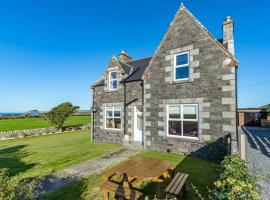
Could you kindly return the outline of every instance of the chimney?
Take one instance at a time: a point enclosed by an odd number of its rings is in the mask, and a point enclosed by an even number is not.
[[[222,27],[223,31],[223,44],[228,50],[232,55],[235,55],[234,46],[234,21],[230,19],[232,18],[229,16],[228,15],[223,23]]]
[[[131,61],[132,59],[128,54],[127,52],[123,50],[123,52],[122,50],[119,56],[119,58],[122,62],[126,62],[124,63]]]

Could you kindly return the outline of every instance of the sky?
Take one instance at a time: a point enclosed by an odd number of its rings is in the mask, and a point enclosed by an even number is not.
[[[22,112],[34,109],[45,111],[60,103],[68,101],[85,109],[89,109],[91,105],[91,93],[90,84],[100,78],[112,55],[118,56],[121,50],[126,50],[133,59],[152,55],[155,51],[182,1],[193,14],[217,39],[222,37],[221,25],[226,16],[230,15],[235,22],[235,42],[236,56],[240,63],[238,74],[238,97],[239,107],[258,107],[270,102],[270,81],[269,77],[270,68],[268,59],[270,55],[270,28],[269,24],[270,14],[269,10],[270,1],[264,0],[251,1],[243,0],[159,0],[43,0],[2,0],[0,4],[0,112]]]

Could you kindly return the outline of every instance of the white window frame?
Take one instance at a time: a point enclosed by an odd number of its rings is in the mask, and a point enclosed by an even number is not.
[[[105,107],[104,123],[104,126],[106,130],[121,130],[122,126],[121,110],[122,110],[120,106],[112,106],[108,107]],[[120,128],[107,128],[107,118],[113,119],[113,123],[114,123],[114,119],[121,119],[121,124]],[[114,114],[116,108],[119,108],[120,110],[120,117],[115,117]],[[107,110],[110,109],[112,110],[112,117],[107,117]]]
[[[117,71],[115,70],[111,70],[113,71],[109,71],[109,79],[108,77],[109,83],[109,89],[110,91],[114,91],[118,90],[119,84],[117,76],[115,79],[113,79],[111,77],[111,75],[114,71],[117,75]],[[111,81],[117,81],[117,88],[111,88]]]
[[[198,140],[199,138],[199,117],[198,104],[168,104],[170,105],[166,105],[166,125],[167,125],[166,129],[167,137],[178,138],[189,139]],[[193,137],[183,136],[183,122],[186,121],[193,121],[197,122],[198,137]],[[170,135],[169,132],[169,121],[180,121],[181,123],[181,136],[174,135]],[[195,106],[196,108],[196,119],[184,119],[184,115],[183,108],[185,106]],[[181,110],[181,114],[180,119],[170,119],[169,116],[169,107],[171,106],[179,106]]]
[[[175,54],[174,57],[174,81],[185,80],[189,80],[190,78],[190,55],[189,51],[185,51],[187,52],[183,52],[179,54]],[[177,68],[181,68],[182,67],[189,67],[189,74],[188,78],[176,79],[176,70]],[[177,65],[177,56],[180,56],[185,54],[189,55],[188,56],[188,60],[187,64]]]

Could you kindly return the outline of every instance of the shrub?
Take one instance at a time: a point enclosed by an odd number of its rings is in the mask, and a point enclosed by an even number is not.
[[[257,188],[257,178],[251,175],[248,170],[246,162],[237,155],[231,155],[225,157],[221,164],[221,168],[222,172],[219,178],[219,180],[214,183],[214,190],[210,191],[211,195],[211,199],[220,200],[249,200],[247,199],[259,200],[260,196],[256,190]]]
[[[19,181],[18,178],[14,177],[9,177],[6,169],[0,169],[0,200],[12,200],[29,199],[33,198],[33,194],[32,191],[35,184],[35,181]]]
[[[268,104],[264,106],[265,109],[269,116],[270,114],[270,104]]]

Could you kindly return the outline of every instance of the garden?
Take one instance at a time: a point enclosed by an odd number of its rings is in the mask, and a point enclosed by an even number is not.
[[[9,199],[29,199],[36,198],[35,190],[40,183],[40,180],[46,180],[46,177],[53,175],[77,164],[87,161],[99,158],[102,156],[107,159],[108,155],[123,150],[123,146],[115,144],[92,143],[90,140],[90,130],[66,132],[60,134],[40,136],[0,141],[0,200]],[[208,199],[225,200],[260,199],[257,189],[257,177],[252,176],[247,169],[247,163],[241,159],[236,155],[228,156],[220,163],[216,163],[195,157],[188,156],[171,153],[164,153],[148,151],[141,151],[136,154],[126,157],[154,159],[158,161],[165,161],[176,166],[175,171],[190,175],[187,180],[186,189],[183,194],[182,199]],[[53,126],[61,129],[65,126],[84,124],[89,124],[90,120],[89,116],[70,116],[78,108],[69,103],[64,103],[54,108],[46,114],[46,120],[43,118],[34,118],[10,119],[0,120],[0,126],[2,130],[16,130],[34,128],[49,127]],[[110,169],[117,163],[106,164],[96,172],[82,178],[76,179],[52,191],[42,195],[39,198],[51,200],[58,199],[103,199],[103,195],[100,191],[103,171]],[[146,199],[167,198],[164,189],[165,184],[150,184],[146,183],[139,188],[140,192],[144,194]]]

